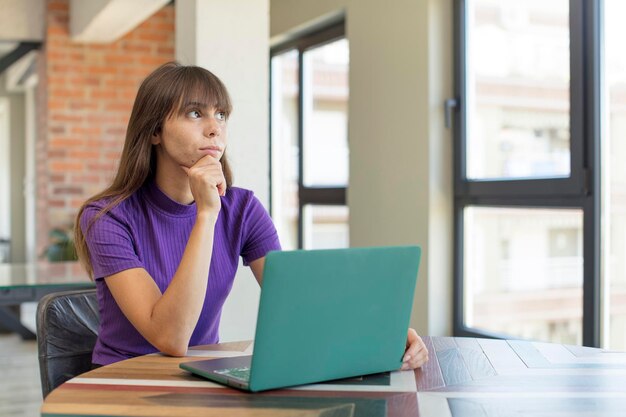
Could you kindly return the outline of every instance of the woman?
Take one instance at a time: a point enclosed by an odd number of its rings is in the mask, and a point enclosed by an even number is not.
[[[271,250],[280,250],[280,244],[270,217],[251,191],[234,187],[225,152],[227,141],[227,121],[232,109],[228,92],[220,80],[206,69],[169,63],[158,68],[144,80],[139,89],[130,118],[118,172],[110,187],[88,200],[79,211],[75,239],[79,256],[96,283],[101,318],[100,331],[93,355],[93,365],[104,365],[131,357],[158,351],[175,356],[184,356],[189,346],[216,343],[222,306],[231,288],[240,256],[261,285],[265,255]],[[415,330],[409,329],[403,369],[417,368],[427,360],[427,350]]]

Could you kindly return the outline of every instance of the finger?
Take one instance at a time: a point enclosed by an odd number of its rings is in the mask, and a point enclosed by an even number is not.
[[[406,370],[411,369],[411,363],[415,361],[418,355],[414,348],[413,350],[407,350],[404,355],[402,359],[402,363],[401,370]]]
[[[410,328],[409,327],[408,331],[405,356],[403,358],[403,362],[406,362],[410,360],[410,357],[414,357],[423,347],[425,350],[425,346],[421,338],[414,329]]]
[[[407,340],[407,348],[403,360],[403,367],[406,369],[413,369],[419,367],[428,360],[428,350],[420,336],[413,329],[409,329]]]
[[[411,356],[410,359],[402,364],[401,370],[406,370],[419,368],[428,361],[428,352],[424,350],[419,352],[415,356]]]
[[[180,166],[184,171],[188,176],[189,174],[190,169],[188,167],[181,165]]]
[[[411,328],[409,328],[407,334],[407,341],[406,346],[407,348],[411,345],[417,340],[421,340],[415,329]]]
[[[405,364],[412,369],[418,368],[428,361],[429,357],[429,352],[424,346],[421,350],[420,348],[417,353],[411,357],[409,361]]]
[[[408,361],[421,355],[428,355],[428,350],[423,342],[420,337],[420,339],[416,341],[408,348],[406,352],[406,356],[410,356],[412,358],[406,358],[407,360],[405,361]]]
[[[194,165],[200,166],[211,165],[215,164],[215,163],[219,164],[219,160],[208,154],[200,158]]]
[[[425,363],[428,361],[428,353],[427,349],[423,349],[419,351],[417,355],[413,356],[411,360],[408,363],[409,366],[414,369],[420,367]]]
[[[218,194],[221,196],[225,196],[227,186],[226,183],[225,178],[222,176],[221,180],[216,184],[218,190]]]

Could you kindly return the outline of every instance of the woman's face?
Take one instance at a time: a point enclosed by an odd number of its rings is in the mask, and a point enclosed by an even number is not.
[[[173,114],[165,120],[160,133],[153,136],[152,144],[157,146],[158,163],[165,159],[178,165],[189,167],[193,166],[200,158],[210,155],[219,161],[223,156],[227,140],[227,116],[225,112],[205,104],[193,101],[186,102],[179,112]]]

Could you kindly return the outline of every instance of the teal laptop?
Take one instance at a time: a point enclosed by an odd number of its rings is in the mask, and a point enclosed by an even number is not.
[[[320,250],[275,251],[266,256],[253,352],[252,356],[205,360],[181,363],[182,369],[219,383],[254,392],[397,370],[401,368],[421,252],[418,246],[400,246]]]

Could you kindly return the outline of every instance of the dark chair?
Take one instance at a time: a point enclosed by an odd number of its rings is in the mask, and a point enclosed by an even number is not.
[[[64,382],[91,369],[92,365],[92,352],[97,338],[99,323],[98,303],[95,289],[51,293],[41,298],[38,305],[36,321],[40,372],[43,397],[45,398],[52,390]]]

